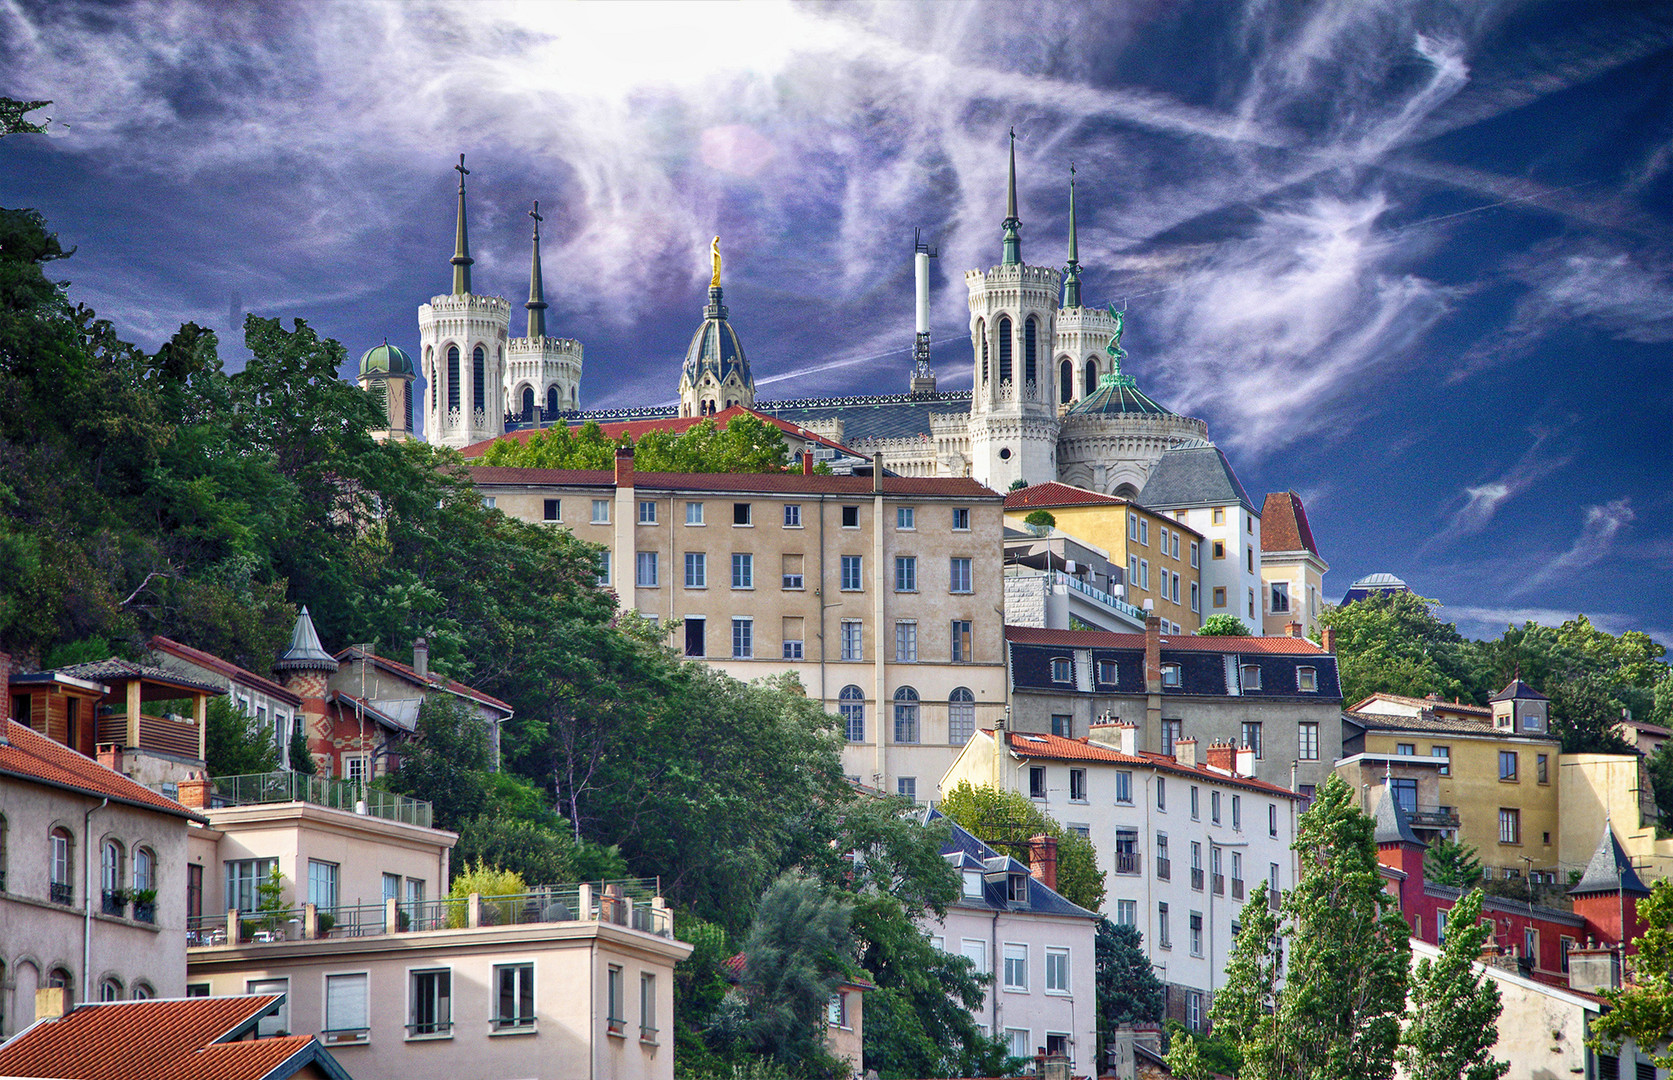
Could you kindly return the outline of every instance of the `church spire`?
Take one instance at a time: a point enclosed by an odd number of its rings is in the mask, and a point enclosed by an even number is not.
[[[474,260],[469,256],[465,196],[465,177],[470,171],[464,167],[464,156],[461,152],[458,165],[454,167],[460,174],[458,192],[456,236],[456,251],[450,261],[453,266],[452,295],[471,294],[471,266]]]
[[[1079,308],[1081,304],[1075,195],[1075,168],[1072,162],[1070,171],[1069,220],[1069,249],[1065,277],[1064,308]]]
[[[1019,233],[1020,223],[1017,208],[1015,147],[1016,135],[1013,127],[1009,132],[1010,142],[1006,209],[1007,215],[1002,224],[1004,231],[1004,252],[1002,261],[1004,265],[1017,265],[1021,263],[1020,238]]]
[[[543,299],[543,283],[540,256],[540,244],[539,225],[543,218],[539,213],[537,200],[529,214],[534,222],[529,301],[524,305],[527,310],[527,335],[531,340],[546,337],[545,312],[548,306]]]

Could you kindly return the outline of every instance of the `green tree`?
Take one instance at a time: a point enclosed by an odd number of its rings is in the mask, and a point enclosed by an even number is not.
[[[490,446],[481,461],[484,465],[566,469],[612,469],[617,449],[633,447],[636,470],[650,472],[697,473],[757,473],[782,472],[790,467],[789,448],[781,429],[747,413],[731,418],[724,428],[707,418],[681,432],[656,431],[645,434],[636,446],[625,436],[611,441],[596,422],[590,421],[573,431],[566,425],[554,425],[523,440],[513,437],[502,438]]]
[[[489,768],[492,761],[485,722],[461,699],[451,694],[432,694],[420,705],[415,737],[400,747],[401,767],[384,781],[393,790],[431,803],[435,827],[456,830],[483,812],[487,805]]]
[[[1250,632],[1243,620],[1234,615],[1222,613],[1210,616],[1196,633],[1203,636],[1249,636]]]
[[[1594,753],[1623,754],[1636,753],[1635,747],[1626,740],[1615,727],[1623,718],[1623,706],[1607,676],[1595,671],[1562,679],[1549,687],[1551,732],[1561,739],[1563,753]]]
[[[205,763],[210,776],[229,776],[273,772],[279,769],[279,756],[271,735],[257,726],[252,718],[234,707],[227,696],[210,697],[206,707]]]
[[[1036,509],[1028,514],[1025,519],[1026,525],[1043,529],[1049,529],[1056,526],[1056,519],[1049,511],[1042,509]]]
[[[1424,871],[1426,879],[1440,885],[1458,888],[1469,888],[1482,881],[1482,872],[1476,849],[1453,839],[1443,838],[1430,845],[1424,855]]]
[[[1644,924],[1644,932],[1634,940],[1638,953],[1629,959],[1632,979],[1622,989],[1602,991],[1611,1008],[1593,1023],[1588,1043],[1595,1051],[1617,1053],[1622,1042],[1630,1039],[1661,1069],[1673,1069],[1673,1048],[1668,1045],[1673,1036],[1673,881],[1665,879],[1654,882],[1649,896],[1638,901],[1637,914]]]
[[[1319,622],[1335,629],[1335,647],[1344,701],[1351,705],[1378,691],[1421,698],[1433,692],[1448,700],[1461,696],[1480,702],[1475,655],[1453,624],[1440,621],[1433,612],[1440,604],[1412,593],[1378,593],[1359,601],[1324,611]]]
[[[744,1034],[750,1047],[796,1070],[823,1059],[824,1018],[829,998],[850,966],[850,906],[842,896],[827,895],[817,879],[789,872],[775,880],[762,897],[744,945],[744,965],[739,984],[748,1011]]]
[[[1098,865],[1096,849],[1090,840],[1054,821],[1018,792],[1003,792],[989,786],[975,787],[962,780],[943,800],[938,809],[994,849],[1026,863],[1030,862],[1028,838],[1042,834],[1054,837],[1058,841],[1057,891],[1071,902],[1090,911],[1099,911],[1105,898],[1105,875]]]
[[[1164,989],[1142,947],[1142,937],[1135,926],[1113,924],[1108,918],[1099,918],[1095,942],[1098,1046],[1108,1046],[1113,1039],[1116,1026],[1123,1023],[1160,1022],[1163,1017],[1165,1000]]]
[[[1410,931],[1379,873],[1372,819],[1356,807],[1353,790],[1333,775],[1320,788],[1313,805],[1302,817],[1294,849],[1300,857],[1300,878],[1274,913],[1269,908],[1264,881],[1246,903],[1223,985],[1210,1010],[1211,1022],[1239,1045],[1245,1062],[1241,1076],[1254,1080],[1300,1077],[1328,1080],[1391,1077],[1408,982]]]
[[[289,751],[289,763],[292,771],[311,776],[316,774],[317,766],[309,749],[304,719],[299,716],[292,729]]]
[[[17,134],[41,134],[45,132],[45,124],[32,123],[25,118],[28,113],[43,108],[52,103],[48,101],[22,101],[0,96],[0,137]]]
[[[1508,1071],[1509,1063],[1492,1061],[1490,1054],[1498,1040],[1497,1021],[1502,1007],[1497,985],[1474,967],[1490,930],[1479,922],[1484,893],[1475,888],[1460,898],[1449,913],[1447,937],[1438,959],[1420,958],[1410,977],[1406,1025],[1400,1039],[1399,1060],[1410,1080],[1496,1080]]]

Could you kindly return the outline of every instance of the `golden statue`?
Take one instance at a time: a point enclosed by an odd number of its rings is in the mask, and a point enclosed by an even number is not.
[[[715,236],[712,242],[711,249],[712,268],[711,287],[719,288],[721,273],[721,257],[719,248],[720,240],[719,236]]]

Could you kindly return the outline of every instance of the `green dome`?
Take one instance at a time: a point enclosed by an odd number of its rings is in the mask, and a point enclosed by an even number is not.
[[[399,376],[415,376],[415,368],[410,356],[397,346],[389,345],[387,341],[364,353],[359,362],[359,373],[363,376],[374,374],[385,374]]]

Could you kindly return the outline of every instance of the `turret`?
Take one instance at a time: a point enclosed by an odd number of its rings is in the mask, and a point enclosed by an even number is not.
[[[551,424],[560,413],[578,409],[578,388],[582,367],[582,347],[579,341],[547,336],[540,245],[540,223],[544,220],[537,200],[528,213],[533,222],[529,299],[524,305],[527,312],[527,337],[510,340],[508,345],[505,378],[505,397],[511,412],[510,421],[520,426]]]

